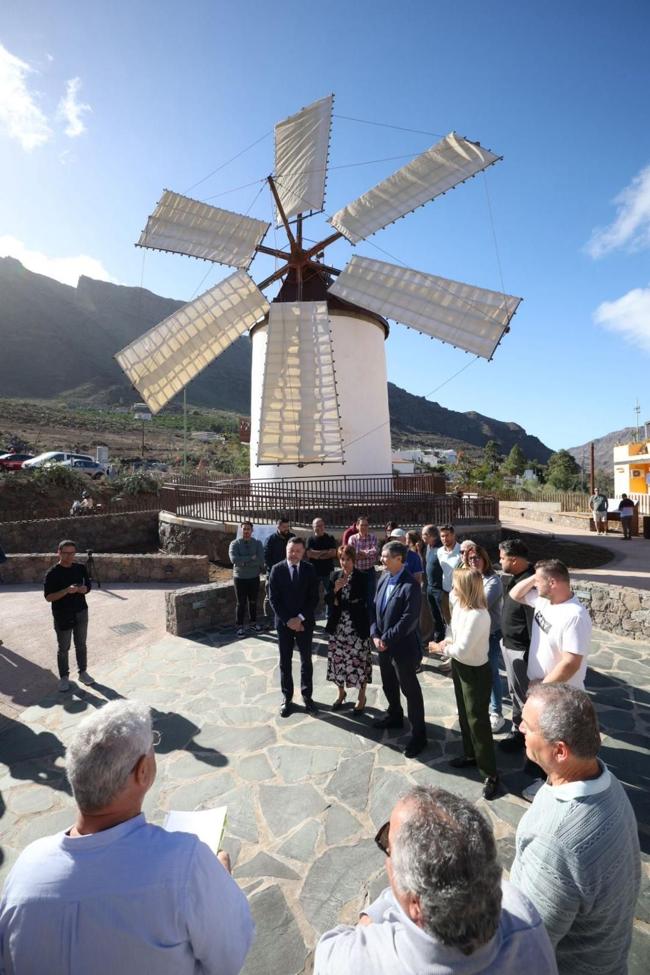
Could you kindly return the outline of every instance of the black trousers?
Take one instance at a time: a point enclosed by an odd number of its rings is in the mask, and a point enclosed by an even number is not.
[[[294,685],[292,673],[292,661],[294,648],[299,651],[301,662],[300,672],[301,692],[303,699],[311,699],[313,692],[313,675],[312,650],[313,624],[303,623],[304,628],[303,632],[296,632],[278,621],[277,626],[280,661],[280,679],[283,698],[288,701],[292,700],[294,692]]]
[[[434,625],[434,633],[433,638],[434,642],[440,642],[445,639],[446,625],[441,608],[442,598],[442,590],[427,590],[427,598],[432,614]]]
[[[249,579],[243,579],[234,577],[234,584],[236,596],[236,622],[238,626],[242,626],[244,620],[246,604],[248,603],[249,617],[251,623],[256,623],[257,600],[260,582],[259,576]]]
[[[88,610],[83,610],[74,614],[74,619],[69,627],[62,628],[54,621],[54,627],[56,634],[58,647],[57,658],[59,677],[65,680],[69,675],[69,651],[73,638],[77,665],[79,672],[84,672],[87,668],[87,650]]]
[[[408,717],[411,727],[413,738],[426,739],[424,707],[422,691],[416,672],[416,668],[419,662],[419,653],[407,650],[403,655],[383,651],[378,654],[383,691],[388,702],[388,712],[390,716],[399,719],[404,716],[400,696],[400,689],[406,699]]]

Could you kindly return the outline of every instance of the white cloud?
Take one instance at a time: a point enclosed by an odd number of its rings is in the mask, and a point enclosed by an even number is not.
[[[30,151],[48,141],[53,135],[46,116],[37,104],[37,94],[31,91],[28,84],[28,76],[35,72],[29,65],[12,54],[0,43],[0,124],[11,138],[19,142],[25,150]]]
[[[14,236],[0,236],[0,257],[10,256],[15,258],[31,271],[51,277],[63,283],[76,287],[80,276],[85,275],[95,279],[118,283],[107,271],[99,260],[87,255],[81,255],[70,257],[52,257],[36,250],[32,250]]]
[[[596,323],[619,335],[631,344],[650,354],[650,287],[633,289],[615,301],[601,303],[594,313],[594,319]]]
[[[66,92],[59,102],[57,110],[57,115],[66,121],[65,134],[71,138],[79,137],[86,129],[81,117],[86,113],[91,112],[91,108],[89,104],[78,101],[78,96],[81,85],[81,79],[76,77],[66,82]]]
[[[585,250],[595,259],[621,247],[627,247],[632,250],[637,250],[650,245],[650,165],[639,172],[628,186],[613,201],[619,206],[615,220],[606,228],[596,228]]]

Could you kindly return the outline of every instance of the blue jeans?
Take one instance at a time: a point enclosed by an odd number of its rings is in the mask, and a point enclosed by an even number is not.
[[[500,644],[502,637],[502,632],[499,630],[490,634],[489,641],[489,662],[491,667],[492,679],[492,688],[489,709],[491,713],[502,714],[502,687],[499,669],[501,655]]]

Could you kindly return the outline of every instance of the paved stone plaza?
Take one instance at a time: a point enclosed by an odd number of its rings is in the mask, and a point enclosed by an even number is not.
[[[158,752],[159,775],[144,807],[150,820],[161,823],[166,810],[228,805],[226,849],[231,853],[236,879],[248,894],[257,925],[257,938],[244,970],[249,975],[290,975],[304,971],[319,934],[339,921],[353,922],[364,903],[384,886],[384,859],[372,840],[377,828],[385,821],[397,796],[414,783],[437,784],[475,800],[492,820],[505,868],[512,862],[516,824],[528,805],[517,796],[526,781],[514,760],[499,758],[507,793],[490,804],[479,798],[481,787],[476,774],[453,773],[445,761],[459,752],[460,743],[451,681],[427,662],[422,676],[430,745],[415,761],[401,755],[402,740],[371,728],[371,720],[383,706],[379,683],[371,685],[365,717],[352,714],[352,701],[336,714],[329,709],[336,692],[325,680],[326,643],[318,635],[314,698],[324,706],[316,718],[300,709],[285,720],[280,718],[276,641],[271,633],[236,641],[231,633],[213,633],[190,640],[167,636],[111,661],[91,657],[96,686],[66,695],[51,694],[6,722],[0,735],[0,824],[2,828],[2,876],[28,842],[71,825],[73,806],[62,769],[64,748],[81,715],[108,699],[127,695],[155,708],[155,724],[163,736]],[[604,737],[603,758],[625,785],[640,823],[644,878],[630,968],[632,975],[647,974],[650,956],[650,647],[595,631],[588,686],[597,704]]]

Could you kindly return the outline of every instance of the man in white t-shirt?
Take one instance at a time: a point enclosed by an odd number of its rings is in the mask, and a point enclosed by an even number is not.
[[[551,559],[535,563],[535,575],[516,584],[509,592],[510,597],[517,602],[533,607],[534,614],[528,663],[528,682],[565,683],[583,690],[591,639],[592,625],[588,612],[572,593],[568,569],[560,560]],[[544,781],[540,776],[523,793],[524,798],[531,802]]]

